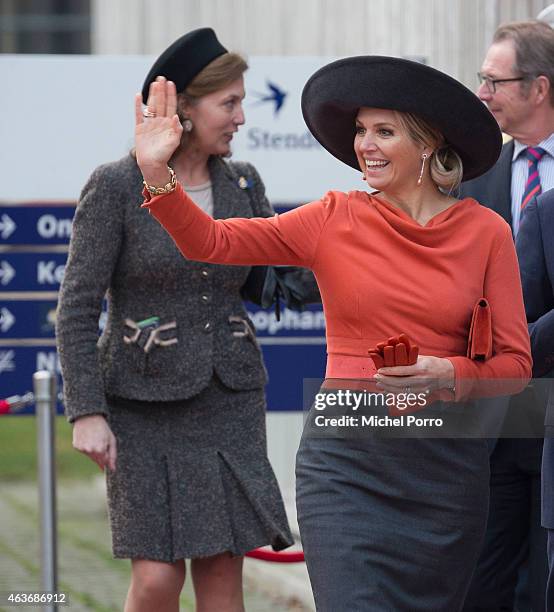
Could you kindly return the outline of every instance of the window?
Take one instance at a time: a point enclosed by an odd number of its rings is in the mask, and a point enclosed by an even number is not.
[[[0,53],[31,53],[86,54],[90,53],[90,0],[0,0]]]

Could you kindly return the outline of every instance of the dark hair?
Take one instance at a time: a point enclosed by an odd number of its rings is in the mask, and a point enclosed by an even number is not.
[[[204,96],[222,89],[242,76],[244,72],[248,69],[248,65],[245,59],[240,55],[236,53],[225,53],[211,62],[197,74],[183,92],[178,93],[177,100],[177,113],[182,123],[185,118],[185,106],[196,104],[200,98]],[[190,133],[183,131],[180,145],[182,149],[189,139]]]
[[[196,99],[219,90],[242,76],[244,72],[248,69],[248,65],[245,59],[240,55],[236,53],[226,53],[216,58],[198,73],[182,93],[179,94],[191,100]]]
[[[546,22],[534,20],[503,24],[497,28],[493,38],[493,43],[498,43],[507,40],[513,41],[515,49],[516,62],[514,68],[518,74],[526,78],[528,82],[522,82],[523,91],[528,92],[530,85],[529,81],[539,76],[545,76],[550,81],[550,102],[554,107],[554,30]]]

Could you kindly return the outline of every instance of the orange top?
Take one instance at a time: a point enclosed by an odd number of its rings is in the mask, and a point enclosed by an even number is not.
[[[155,197],[143,204],[172,236],[181,252],[188,258],[207,262],[246,265],[268,264],[304,266],[313,270],[320,288],[326,319],[328,357],[335,362],[332,376],[358,378],[358,360],[346,356],[367,357],[367,350],[391,336],[405,332],[420,348],[420,354],[449,358],[454,367],[456,378],[499,378],[528,379],[531,374],[530,347],[516,254],[509,226],[495,213],[469,198],[457,202],[422,226],[401,210],[377,196],[362,192],[328,192],[323,198],[271,218],[214,220],[195,205],[178,183],[174,193]],[[465,357],[473,307],[481,296],[488,300],[491,308],[493,331],[493,357],[485,362],[475,362]]]

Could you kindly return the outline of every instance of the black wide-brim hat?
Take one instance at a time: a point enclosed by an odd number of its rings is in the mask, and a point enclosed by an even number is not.
[[[182,36],[166,49],[158,58],[153,65],[145,79],[142,90],[142,103],[147,104],[149,85],[159,76],[163,76],[174,82],[178,93],[183,92],[197,74],[213,60],[227,52],[226,48],[221,45],[213,29],[209,28],[201,28],[192,31]]]
[[[356,56],[335,61],[321,68],[310,77],[303,90],[302,97],[302,112],[306,123],[312,134],[332,155],[353,168],[361,170],[354,151],[355,120],[360,107],[372,107],[412,113],[418,116],[440,131],[446,140],[459,155],[463,163],[463,180],[474,178],[482,174],[492,167],[498,158],[502,145],[502,136],[498,125],[492,114],[476,95],[455,79],[429,66],[408,60],[383,56]]]

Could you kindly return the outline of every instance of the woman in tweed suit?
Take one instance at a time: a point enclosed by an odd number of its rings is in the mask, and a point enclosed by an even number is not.
[[[242,556],[249,550],[270,543],[277,551],[292,543],[279,489],[266,454],[264,387],[267,373],[239,292],[249,273],[249,267],[217,266],[185,261],[166,232],[140,208],[143,180],[133,155],[97,168],[84,188],[75,216],[72,240],[58,309],[57,332],[68,418],[74,425],[74,446],[106,469],[114,556],[132,559],[132,577],[125,610],[176,610],[185,575],[184,559],[190,558],[198,610],[242,611]],[[214,218],[272,216],[258,172],[249,164],[225,162],[233,135],[245,120],[242,112],[244,59],[222,47],[211,28],[186,33],[160,56],[145,80],[144,93],[159,73],[177,82],[184,136],[172,162],[176,173],[190,188],[190,196]],[[106,291],[109,307],[106,327],[98,341],[98,320]]]

